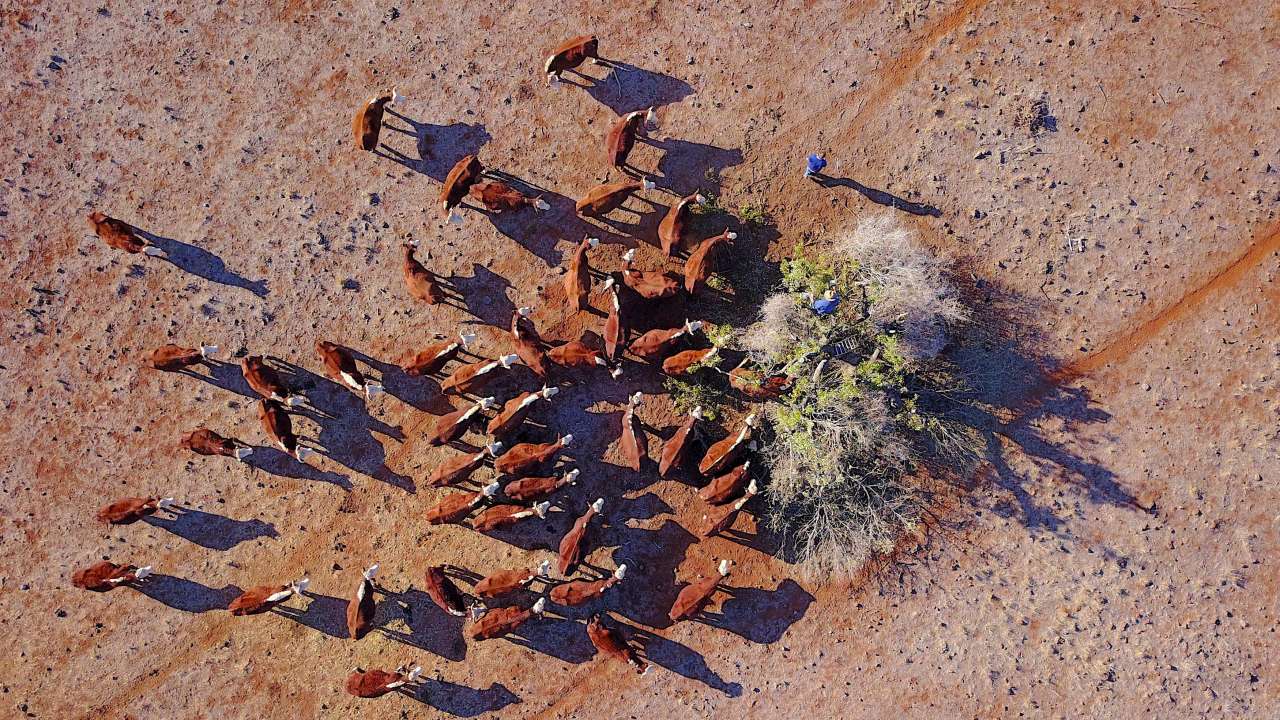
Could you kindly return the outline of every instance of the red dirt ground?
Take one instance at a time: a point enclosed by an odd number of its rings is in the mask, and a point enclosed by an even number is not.
[[[1276,19],[1245,3],[1063,2],[702,3],[394,5],[299,2],[155,9],[129,0],[102,6],[20,4],[4,11],[5,123],[0,255],[12,289],[4,301],[0,619],[11,640],[0,667],[0,706],[7,718],[343,717],[370,710],[389,716],[610,717],[1270,717],[1280,715],[1276,644],[1277,452],[1280,203]],[[544,522],[495,537],[424,524],[421,513],[442,494],[421,481],[454,448],[430,448],[420,436],[447,406],[430,382],[399,377],[386,363],[465,322],[479,334],[481,355],[508,351],[500,330],[515,306],[531,304],[543,334],[568,339],[602,324],[593,313],[565,319],[560,269],[585,233],[606,239],[592,262],[609,271],[637,235],[642,268],[658,267],[652,229],[671,199],[701,187],[727,207],[766,202],[773,226],[745,233],[726,273],[744,290],[767,284],[764,263],[848,228],[892,196],[940,210],[939,217],[898,212],[934,248],[957,257],[998,326],[980,328],[1020,348],[980,382],[999,409],[987,426],[988,460],[970,491],[948,505],[935,534],[889,569],[854,583],[817,583],[799,576],[743,518],[734,537],[694,543],[686,530],[700,513],[691,485],[619,469],[613,439],[627,392],[653,393],[639,415],[662,434],[676,421],[656,379],[633,365],[618,384],[598,375],[536,412],[532,438],[574,431],[584,479]],[[658,667],[646,677],[593,657],[578,613],[555,612],[516,641],[462,643],[458,626],[412,591],[379,607],[381,630],[358,642],[343,638],[342,608],[365,564],[380,562],[388,589],[420,588],[427,563],[450,563],[478,572],[539,562],[589,501],[607,498],[594,566],[632,565],[635,574],[603,602]],[[318,373],[312,342],[323,336],[373,357],[391,394],[367,405],[316,377],[308,396],[331,416],[297,421],[326,455],[305,468],[262,450],[253,466],[183,454],[176,440],[197,423],[262,444],[255,412],[233,365],[204,380],[143,370],[145,354],[165,341],[276,355]],[[661,178],[639,227],[585,227],[565,208],[586,188],[606,178],[601,138],[617,113],[658,104],[664,140],[637,148],[633,161]],[[475,150],[486,163],[545,189],[552,211],[445,226],[434,198],[452,161]],[[545,88],[538,72],[547,49],[586,28],[600,36],[602,52],[632,69],[590,87]],[[357,103],[388,84],[399,88],[415,133],[383,132],[403,162],[351,149],[348,123]],[[415,306],[402,291],[397,246],[406,233],[422,241],[433,267],[465,292],[467,308]],[[233,618],[221,609],[237,589],[306,575],[316,593],[306,614]],[[668,626],[664,614],[677,586],[727,556],[738,563],[708,622]],[[427,667],[424,696],[358,701],[341,691],[352,665],[391,667],[411,658]],[[83,216],[98,208],[166,239],[173,263],[122,256],[89,235]],[[91,512],[119,495],[171,494],[190,510],[182,520],[105,529]],[[102,557],[156,566],[147,589],[92,595],[69,587],[70,570]],[[830,175],[855,181],[824,190],[799,177],[803,156],[818,149],[831,158]],[[1041,97],[1055,122],[1033,133],[1025,118]],[[726,318],[735,307],[711,301],[687,309]]]

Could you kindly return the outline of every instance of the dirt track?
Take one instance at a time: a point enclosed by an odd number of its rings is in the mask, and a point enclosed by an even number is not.
[[[1278,357],[1277,248],[1277,14],[1236,6],[1079,3],[922,2],[695,6],[660,1],[613,14],[512,3],[451,9],[288,3],[279,13],[215,6],[161,12],[136,4],[34,8],[5,16],[3,52],[9,78],[0,245],[12,292],[4,300],[3,538],[0,614],[13,639],[3,661],[3,708],[37,717],[343,717],[356,712],[533,717],[723,716],[907,717],[1268,717],[1280,714],[1275,645]],[[312,403],[338,419],[300,423],[328,455],[307,468],[269,454],[256,468],[187,456],[175,447],[181,431],[201,422],[259,444],[262,435],[234,366],[203,381],[140,369],[147,351],[167,341],[271,353],[317,373],[314,338],[343,341],[382,363],[463,323],[475,323],[485,356],[505,349],[499,330],[515,306],[531,304],[543,334],[568,339],[602,324],[593,314],[564,318],[558,269],[586,231],[607,240],[598,264],[613,270],[630,234],[649,238],[667,202],[698,187],[730,206],[765,199],[775,225],[744,239],[739,285],[804,238],[845,229],[887,196],[940,210],[940,216],[901,214],[932,245],[959,258],[1019,334],[1016,350],[996,350],[985,389],[1006,411],[990,419],[988,468],[912,565],[849,588],[805,582],[740,520],[741,538],[691,543],[692,487],[618,469],[611,442],[626,391],[661,387],[641,371],[563,392],[536,438],[572,428],[585,478],[544,525],[488,539],[462,528],[426,528],[420,514],[440,494],[420,482],[445,451],[419,441],[425,425],[449,409],[431,388],[384,370],[390,395],[368,405],[310,375]],[[380,560],[387,585],[404,590],[431,560],[482,571],[540,561],[586,502],[609,498],[597,566],[631,563],[638,571],[606,604],[645,641],[656,672],[642,678],[592,658],[579,622],[550,620],[524,641],[461,645],[455,625],[408,593],[412,623],[389,600],[378,615],[387,630],[357,643],[342,638],[341,606],[363,565]],[[606,178],[599,147],[611,117],[657,103],[667,141],[637,149],[635,162],[661,176],[654,209],[632,228],[586,228],[566,209],[583,189]],[[484,161],[545,189],[549,213],[444,227],[433,202],[442,176],[459,156],[478,149]],[[547,48],[588,26],[630,71],[590,88],[545,89],[536,71]],[[421,134],[383,133],[404,162],[352,151],[347,133],[354,104],[388,83],[408,96],[402,124]],[[667,628],[659,610],[675,586],[725,556],[739,563],[714,621]],[[467,308],[414,307],[399,281],[398,241],[407,232],[433,248],[431,265],[464,290]],[[313,609],[299,618],[232,618],[219,609],[238,588],[302,576],[313,577]],[[351,665],[393,666],[410,656],[428,667],[426,705],[398,696],[360,704],[340,691]],[[69,569],[100,556],[154,565],[162,575],[149,591],[89,596],[68,587]],[[196,511],[180,523],[102,529],[90,511],[120,494],[171,494]],[[90,237],[82,218],[100,208],[168,240],[173,264],[127,259]],[[823,149],[846,184],[823,191],[798,176],[802,156]],[[1032,134],[1022,118],[1043,95],[1056,127]],[[660,430],[675,422],[658,397],[640,415]]]

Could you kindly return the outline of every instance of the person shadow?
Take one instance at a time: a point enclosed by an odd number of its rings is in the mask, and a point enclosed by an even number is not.
[[[213,588],[192,580],[154,572],[145,581],[134,585],[135,589],[148,597],[174,609],[190,613],[201,613],[217,610],[225,610],[232,600],[242,594],[243,590],[237,586],[229,584],[219,588]]]
[[[475,717],[488,713],[496,712],[510,705],[522,703],[521,698],[501,683],[493,683],[486,689],[473,688],[436,677],[422,680],[416,699],[437,710],[456,717]]]
[[[673,76],[617,61],[606,60],[603,66],[610,72],[599,78],[577,71],[569,71],[582,80],[577,82],[562,77],[563,82],[581,87],[595,100],[620,116],[628,112],[676,103],[693,94],[695,90],[686,82]]]
[[[265,298],[269,293],[266,280],[251,280],[228,268],[223,260],[217,255],[192,244],[161,236],[135,227],[141,236],[164,252],[163,258],[184,271],[215,283],[247,290],[258,297]]]
[[[379,145],[373,153],[398,163],[415,172],[425,175],[443,183],[452,167],[465,156],[475,154],[492,139],[483,124],[456,123],[440,125],[419,121],[388,107],[386,114],[408,125],[407,129],[384,120]],[[415,157],[387,144],[387,131],[403,134],[412,137]]]
[[[143,522],[161,528],[198,545],[215,550],[228,550],[243,542],[263,537],[278,538],[278,532],[273,524],[258,519],[248,520],[237,520],[219,515],[181,506],[171,506],[172,516],[154,514],[143,518]]]
[[[842,178],[832,177],[819,172],[809,176],[821,186],[825,188],[847,187],[854,190],[875,203],[919,216],[939,217],[943,214],[937,207],[927,204],[913,202],[887,192],[866,186],[851,178]]]

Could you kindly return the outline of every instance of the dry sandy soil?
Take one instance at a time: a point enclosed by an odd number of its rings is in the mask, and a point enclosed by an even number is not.
[[[52,718],[288,718],[378,716],[620,717],[1278,717],[1280,706],[1276,635],[1278,466],[1280,203],[1280,13],[1266,3],[1038,2],[630,2],[621,11],[585,3],[190,3],[180,9],[116,0],[100,3],[10,3],[2,21],[5,76],[0,258],[10,290],[3,299],[0,544],[0,716]],[[955,257],[983,308],[987,374],[976,379],[994,409],[982,425],[988,462],[941,510],[934,533],[880,572],[846,585],[807,581],[742,517],[733,537],[695,543],[686,529],[700,514],[690,485],[618,468],[613,443],[625,393],[661,390],[656,377],[634,366],[621,384],[600,376],[567,389],[528,436],[574,431],[584,480],[545,521],[496,537],[424,524],[421,512],[441,494],[421,481],[453,448],[429,448],[421,434],[447,406],[433,382],[408,379],[388,365],[406,350],[470,322],[486,356],[507,350],[499,329],[516,305],[532,304],[544,335],[567,339],[602,323],[593,313],[566,319],[559,280],[572,245],[589,232],[607,239],[596,264],[613,271],[624,246],[641,240],[641,266],[657,267],[652,212],[634,226],[595,230],[572,218],[571,199],[606,176],[601,138],[616,113],[658,104],[666,140],[638,147],[634,162],[658,176],[654,211],[698,186],[731,206],[766,201],[773,225],[746,233],[726,272],[740,287],[767,286],[770,264],[806,237],[817,243],[898,197],[926,215],[892,209],[930,245]],[[464,644],[459,627],[411,588],[429,562],[484,572],[547,558],[567,524],[597,495],[608,499],[593,565],[633,564],[635,576],[603,602],[658,667],[646,677],[593,657],[578,612],[554,613],[516,639]],[[324,454],[305,467],[263,447],[251,465],[186,455],[175,442],[199,423],[262,445],[251,397],[231,364],[194,377],[143,370],[146,353],[169,340],[296,361],[318,415],[297,422]],[[433,198],[453,161],[472,153],[544,191],[552,211],[444,226]],[[538,76],[542,57],[557,41],[589,28],[626,71],[550,91]],[[367,353],[391,392],[367,405],[321,377],[312,343],[323,336]],[[415,306],[402,291],[397,243],[410,233],[465,296],[465,307]],[[385,157],[351,149],[349,119],[360,100],[392,83],[408,98]],[[220,608],[241,588],[306,575],[315,591],[305,612],[234,619]],[[410,658],[428,667],[424,694],[358,702],[340,688],[352,665],[391,667]],[[707,621],[670,626],[663,616],[676,588],[724,556],[738,564]],[[379,605],[380,631],[359,642],[343,639],[342,609],[363,566],[376,560],[394,597]],[[125,257],[91,237],[83,218],[97,208],[159,236],[172,262]],[[104,556],[157,568],[147,587],[94,595],[70,588],[70,570]],[[124,494],[175,495],[187,509],[181,517],[107,529],[91,519],[95,507]],[[842,184],[822,189],[798,176],[804,154],[824,150]],[[640,414],[661,436],[675,422],[664,397],[653,397]],[[743,307],[711,299],[688,309],[721,318]]]

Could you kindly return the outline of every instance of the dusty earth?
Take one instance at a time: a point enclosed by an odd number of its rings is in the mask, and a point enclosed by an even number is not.
[[[1279,11],[1269,3],[892,2],[544,4],[192,3],[175,10],[116,0],[101,4],[12,2],[3,13],[4,123],[0,247],[5,275],[0,553],[0,716],[52,718],[273,718],[377,716],[624,717],[1276,717],[1280,712],[1276,633],[1278,308],[1280,166]],[[469,322],[486,357],[507,350],[499,329],[516,305],[532,304],[543,334],[565,340],[602,324],[595,313],[566,318],[559,281],[572,246],[587,233],[606,239],[596,265],[612,271],[624,245],[648,244],[662,209],[696,187],[729,206],[767,202],[771,224],[747,229],[725,272],[739,289],[768,287],[771,262],[889,205],[932,246],[955,257],[982,312],[974,331],[991,337],[970,358],[993,412],[980,423],[988,456],[978,476],[940,505],[933,533],[853,584],[806,580],[742,517],[733,537],[693,543],[694,487],[618,468],[613,441],[627,391],[661,392],[657,377],[633,365],[620,383],[595,375],[538,411],[529,438],[574,431],[583,478],[545,522],[488,538],[461,527],[428,528],[420,515],[440,494],[421,481],[454,448],[429,448],[421,434],[448,407],[433,381],[407,379],[390,365],[405,351]],[[578,612],[556,612],[515,639],[470,644],[418,589],[426,563],[448,563],[482,573],[544,559],[573,518],[597,495],[608,502],[592,565],[633,564],[635,576],[601,603],[659,666],[646,677],[593,657]],[[318,413],[297,421],[322,456],[305,467],[263,447],[250,465],[184,454],[177,437],[199,423],[262,445],[251,399],[233,364],[202,371],[203,379],[142,369],[147,352],[170,340],[292,360]],[[572,218],[571,199],[606,176],[601,138],[616,113],[658,104],[663,138],[632,156],[660,181],[640,222],[593,229]],[[477,151],[485,162],[542,189],[553,210],[444,226],[434,201],[443,174],[461,155]],[[538,74],[546,50],[588,28],[623,71],[549,91]],[[312,343],[323,336],[365,352],[391,392],[368,405],[320,377]],[[462,307],[414,305],[402,290],[397,243],[413,235],[466,298]],[[349,119],[360,100],[391,84],[409,98],[381,156],[351,149]],[[424,694],[357,702],[340,688],[352,665],[392,667],[409,658],[428,668]],[[726,556],[738,564],[707,621],[669,626],[664,612],[676,588]],[[234,619],[221,609],[240,587],[312,577],[307,611]],[[363,565],[383,563],[382,630],[359,642],[343,639],[342,608]],[[92,238],[83,219],[98,208],[156,235],[172,262],[126,257]],[[101,557],[156,566],[147,587],[94,595],[70,588],[70,570]],[[182,516],[106,530],[92,510],[121,495],[154,493],[179,497]],[[749,311],[751,291],[690,304],[688,310],[721,319]],[[839,184],[822,189],[798,176],[809,151],[826,151]],[[665,397],[653,396],[640,414],[662,436],[675,421]],[[534,380],[519,374],[498,389],[503,397]],[[641,266],[657,267],[659,254],[642,246]]]

